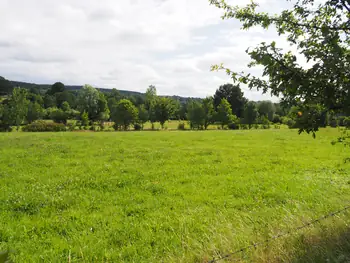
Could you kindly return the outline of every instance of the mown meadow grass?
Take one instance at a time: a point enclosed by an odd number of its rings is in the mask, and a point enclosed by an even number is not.
[[[207,262],[213,258],[295,228],[308,221],[350,204],[350,164],[345,164],[343,160],[349,156],[349,150],[340,145],[331,146],[331,141],[338,136],[338,129],[322,129],[315,140],[308,134],[298,135],[295,130],[281,130],[165,132],[55,133],[0,133],[0,251],[9,250],[12,259],[16,262]],[[271,242],[267,248],[259,248],[230,259],[248,262],[314,262],[326,258],[340,260],[349,256],[350,244],[349,234],[350,212],[345,213],[284,238]]]

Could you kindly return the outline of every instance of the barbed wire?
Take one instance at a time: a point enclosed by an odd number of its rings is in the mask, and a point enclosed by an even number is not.
[[[350,209],[350,205],[349,205],[345,207],[344,208],[334,212],[330,213],[319,218],[311,221],[305,224],[294,229],[292,229],[284,233],[279,234],[272,237],[264,241],[260,242],[254,243],[251,245],[244,247],[240,249],[217,258],[213,258],[212,260],[208,261],[208,263],[215,263],[225,259],[227,259],[233,256],[244,252],[254,248],[254,249],[260,246],[269,244],[271,241],[284,237],[288,236],[297,231],[310,227],[310,226],[320,222],[331,217],[333,217]]]

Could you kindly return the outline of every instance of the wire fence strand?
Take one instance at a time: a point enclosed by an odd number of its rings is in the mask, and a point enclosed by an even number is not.
[[[350,204],[342,209],[332,212],[321,217],[313,220],[294,229],[292,229],[284,233],[279,234],[260,242],[254,243],[253,244],[242,248],[233,252],[229,253],[226,254],[220,257],[214,258],[211,260],[207,262],[210,263],[215,263],[229,258],[233,256],[258,247],[269,244],[271,241],[284,237],[288,236],[295,232],[309,227],[324,220],[342,213],[350,209]]]

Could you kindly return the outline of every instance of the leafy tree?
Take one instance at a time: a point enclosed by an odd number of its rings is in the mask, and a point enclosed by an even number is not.
[[[35,103],[35,102],[39,104],[40,106],[44,106],[44,101],[43,97],[39,94],[37,94],[29,92],[28,94],[27,92],[27,99],[31,102]]]
[[[44,100],[44,106],[46,109],[50,108],[55,107],[57,106],[56,102],[56,98],[54,96],[47,94],[44,97],[43,102]]]
[[[122,99],[116,104],[112,106],[111,114],[111,118],[115,123],[117,127],[122,126],[123,129],[126,130],[130,127],[130,125],[136,121],[138,116],[138,112],[137,108],[133,105],[131,101],[126,99]]]
[[[186,120],[187,118],[187,110],[188,106],[187,103],[182,103],[180,108],[179,115],[179,119],[182,120]]]
[[[214,123],[214,119],[215,113],[214,104],[213,104],[214,102],[212,97],[207,97],[202,101],[202,105],[204,113],[204,121],[203,126],[204,124],[204,129],[207,129],[210,124]]]
[[[281,101],[292,105],[302,102],[306,105],[322,105],[325,109],[350,114],[350,53],[349,20],[350,6],[349,1],[341,0],[337,1],[331,0],[322,1],[306,0],[297,0],[291,9],[285,10],[276,16],[257,12],[257,4],[253,2],[245,7],[234,7],[229,5],[223,0],[210,0],[211,3],[224,10],[223,19],[233,18],[242,22],[244,30],[256,26],[267,28],[274,27],[279,35],[285,36],[288,42],[298,50],[298,55],[291,52],[285,52],[274,43],[261,43],[256,49],[248,49],[247,52],[251,58],[250,67],[257,66],[263,67],[263,75],[267,78],[262,78],[243,73],[233,72],[222,65],[213,66],[213,70],[224,69],[231,75],[234,81],[246,84],[251,88],[257,88],[265,93],[269,92],[273,95],[282,97]],[[304,126],[299,131],[316,132],[319,125],[309,123]],[[301,56],[309,62],[309,67],[303,67],[299,62]]]
[[[108,120],[110,116],[110,111],[108,105],[107,100],[105,96],[102,92],[99,92],[98,107],[98,116],[95,118],[101,122]]]
[[[12,94],[7,105],[6,106],[4,110],[4,122],[11,126],[17,126],[17,129],[19,129],[19,126],[23,123],[27,116],[28,110],[29,101],[27,99],[27,91],[24,89],[18,88],[14,88],[12,92]]]
[[[171,104],[172,110],[172,116],[171,114],[170,119],[177,120],[181,119],[180,118],[180,116],[181,104],[179,100],[171,98],[169,98]]]
[[[246,98],[245,98],[243,93],[241,90],[239,85],[227,84],[226,84],[219,87],[214,96],[214,103],[215,109],[217,109],[223,99],[226,99],[229,103],[233,114],[239,117],[242,117],[245,103],[247,102]]]
[[[28,108],[27,119],[28,123],[31,123],[42,118],[44,114],[44,111],[40,104],[36,102],[30,102]]]
[[[145,97],[145,105],[147,110],[151,110],[150,109],[155,103],[157,99],[157,91],[155,86],[151,85],[150,85],[148,89],[146,90]]]
[[[157,96],[157,91],[155,86],[151,85],[147,90],[145,94],[145,106],[149,113],[149,119],[153,127],[153,123],[157,121],[157,117],[156,115],[155,108],[157,101],[158,97]]]
[[[191,128],[194,129],[202,129],[204,128],[205,118],[206,118],[205,113],[203,106],[203,104],[198,101],[194,100],[192,100],[188,103],[187,114],[187,119],[189,120]]]
[[[76,102],[76,98],[73,93],[70,93],[72,92],[65,90],[67,91],[56,93],[55,95],[56,103],[57,107],[62,108],[62,104],[65,102],[69,102],[67,103],[71,106],[69,107],[75,108]]]
[[[11,93],[13,88],[13,86],[11,82],[3,77],[0,76],[0,96],[5,95],[7,95]]]
[[[223,98],[220,103],[217,110],[216,119],[221,125],[223,129],[224,127],[224,126],[229,124],[235,116],[232,114],[232,110],[229,102],[224,98]]]
[[[108,108],[111,109],[113,105],[114,105],[119,102],[122,98],[121,94],[120,93],[117,89],[116,90],[115,88],[110,91],[112,92],[107,93]]]
[[[67,123],[68,117],[68,113],[63,111],[64,110],[60,109],[56,108],[57,109],[53,109],[50,114],[50,118],[56,123],[68,124]]]
[[[149,114],[145,106],[146,105],[140,105],[138,109],[138,122],[140,123],[141,127],[142,130],[144,127],[144,123],[146,123],[147,122],[149,118]]]
[[[84,111],[81,116],[81,122],[82,126],[87,126],[89,123],[89,117],[88,113]]]
[[[40,87],[38,86],[33,86],[29,89],[29,93],[37,95],[40,95]]]
[[[258,111],[260,115],[260,116],[264,116],[268,118],[270,122],[271,121],[272,121],[276,110],[274,104],[270,101],[262,101],[258,103],[257,108],[258,106]]]
[[[55,82],[47,92],[48,95],[55,95],[57,93],[61,93],[65,91],[65,86],[64,84],[60,82],[56,82],[56,84]]]
[[[244,119],[245,123],[249,125],[249,129],[251,129],[253,124],[255,123],[258,116],[258,111],[255,103],[251,101],[246,104],[244,112]]]
[[[89,119],[94,120],[98,119],[99,111],[99,107],[100,95],[98,90],[89,85],[84,85],[84,86],[80,91],[79,89],[78,100],[78,109],[80,112],[84,112],[88,113]]]
[[[169,120],[174,111],[174,109],[170,99],[163,97],[162,98],[158,98],[154,107],[154,111],[155,115],[157,121],[159,121],[162,127],[163,129],[164,127],[165,122]]]
[[[65,112],[71,111],[70,110],[71,108],[68,102],[66,101],[64,101],[61,106],[61,109]]]

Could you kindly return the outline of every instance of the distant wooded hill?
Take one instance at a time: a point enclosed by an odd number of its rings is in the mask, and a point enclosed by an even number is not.
[[[10,81],[13,87],[19,87],[28,89],[35,88],[40,89],[38,90],[46,91],[50,88],[52,84],[39,84],[31,83],[16,81]],[[135,96],[139,96],[144,97],[145,93],[133,91],[123,90],[118,90],[122,96],[128,97]],[[169,95],[163,97],[167,97],[172,98],[184,103],[190,99],[194,99],[193,98],[187,97],[183,97],[174,95],[168,96]],[[80,90],[83,86],[73,85],[65,85],[65,88],[70,91],[76,91]],[[104,93],[111,92],[111,89],[100,88],[96,88],[99,90]]]

